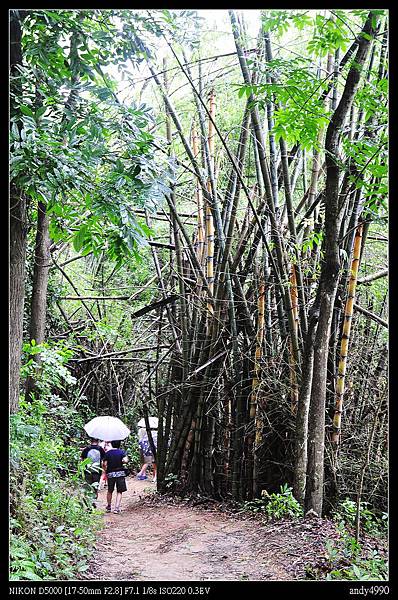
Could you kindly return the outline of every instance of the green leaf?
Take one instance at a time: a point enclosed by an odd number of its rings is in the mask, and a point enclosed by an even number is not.
[[[88,228],[86,224],[83,224],[73,238],[73,246],[76,252],[80,251],[85,241],[87,236]]]
[[[28,106],[24,105],[20,105],[20,109],[23,114],[27,116],[34,117],[34,113],[33,112]]]
[[[354,564],[353,566],[352,564],[352,569],[354,573],[357,577],[359,579],[361,578],[362,574],[362,573],[358,566]]]
[[[38,108],[35,114],[36,119],[38,119],[46,112],[47,108],[46,106],[45,106]]]
[[[23,571],[18,573],[18,579],[38,580],[41,581],[42,579],[37,574],[32,571]]]
[[[104,87],[102,88],[98,88],[96,91],[96,95],[102,100],[106,100],[110,97],[112,96],[112,91],[107,88],[108,87]]]

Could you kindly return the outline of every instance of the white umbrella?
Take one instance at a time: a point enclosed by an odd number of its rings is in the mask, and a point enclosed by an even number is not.
[[[158,418],[156,417],[149,417],[149,421],[150,429],[157,429],[158,427]],[[143,417],[137,424],[138,427],[146,427],[145,419]]]
[[[94,418],[83,427],[90,437],[97,439],[108,441],[119,440],[123,440],[130,434],[130,430],[126,426],[121,420],[115,417],[107,416],[100,416]]]

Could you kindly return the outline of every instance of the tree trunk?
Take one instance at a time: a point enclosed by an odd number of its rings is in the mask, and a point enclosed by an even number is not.
[[[36,238],[34,260],[33,282],[32,289],[31,307],[29,337],[31,341],[35,340],[36,344],[41,344],[45,339],[47,295],[50,255],[49,219],[46,210],[46,206],[40,201],[38,205]],[[28,376],[26,383],[26,399],[28,400],[34,389],[35,377]],[[38,354],[33,357],[37,364],[40,364],[40,354]]]
[[[9,209],[10,213],[9,246],[10,271],[9,280],[9,400],[11,413],[17,412],[19,404],[20,369],[21,361],[21,353],[23,338],[23,320],[25,285],[25,265],[27,234],[27,207],[25,195],[13,184],[10,191],[10,202]],[[20,93],[20,84],[12,79],[16,72],[16,66],[22,63],[21,39],[22,35],[20,20],[15,11],[10,12],[10,86],[16,93]],[[16,113],[16,106],[10,105],[11,115]]]
[[[317,322],[318,317],[315,309],[312,311],[309,319],[307,335],[305,341],[303,357],[302,377],[297,409],[295,437],[295,457],[293,491],[297,500],[304,506],[306,486],[307,453],[308,420],[312,383],[314,356],[314,346]]]
[[[10,383],[9,394],[10,410],[12,414],[18,410],[19,403],[21,354],[23,338],[23,321],[25,286],[25,266],[27,235],[27,212],[25,195],[15,188],[11,190],[10,223],[10,273],[9,296],[9,369]]]
[[[325,256],[322,266],[317,296],[320,301],[320,312],[315,341],[313,378],[309,419],[308,454],[307,486],[306,493],[306,510],[312,510],[321,516],[323,504],[325,412],[326,394],[327,362],[331,324],[340,268],[338,239],[341,214],[339,207],[339,178],[340,172],[339,145],[341,133],[346,117],[349,113],[360,80],[361,74],[377,25],[378,17],[370,11],[362,32],[359,36],[358,49],[354,60],[348,74],[344,90],[339,103],[327,129],[325,145],[326,157],[325,226]]]

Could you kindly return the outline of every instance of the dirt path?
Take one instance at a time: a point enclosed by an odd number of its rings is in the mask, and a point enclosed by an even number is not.
[[[320,519],[301,520],[297,523],[287,522],[265,525],[214,510],[157,501],[153,497],[154,485],[151,480],[139,481],[131,477],[127,480],[128,490],[123,496],[121,515],[104,513],[105,527],[99,534],[96,555],[95,553],[87,579],[105,580],[170,581],[186,580],[282,580],[303,579],[305,575],[305,565],[310,556],[319,556],[322,551],[325,537],[325,522]],[[98,507],[105,510],[106,490],[99,493]]]

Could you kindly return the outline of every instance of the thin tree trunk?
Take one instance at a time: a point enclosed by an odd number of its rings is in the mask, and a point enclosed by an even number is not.
[[[296,498],[303,507],[304,507],[306,486],[307,455],[308,419],[310,403],[312,384],[314,356],[314,347],[318,315],[314,306],[309,317],[308,330],[304,347],[302,371],[302,376],[296,418],[294,464],[294,474],[293,491]]]
[[[45,339],[46,318],[47,306],[47,296],[50,256],[49,218],[46,212],[46,207],[42,202],[38,202],[37,227],[35,248],[31,306],[29,336],[31,341],[34,339],[37,345],[41,344]],[[35,376],[27,378],[26,385],[26,399],[28,400],[35,387]],[[40,354],[33,356],[36,363],[40,365]]]
[[[360,81],[361,75],[376,28],[378,17],[370,11],[362,32],[359,36],[358,48],[354,62],[349,71],[344,89],[339,103],[327,129],[325,146],[327,167],[325,201],[325,257],[322,265],[317,297],[320,302],[320,312],[315,344],[313,378],[309,419],[308,460],[306,500],[306,509],[321,515],[323,504],[325,416],[327,367],[330,330],[334,304],[339,278],[340,263],[338,239],[340,218],[339,209],[339,145],[342,127],[349,112]]]
[[[23,340],[23,324],[25,285],[25,264],[28,226],[27,219],[27,204],[25,194],[15,185],[11,185],[10,196],[9,254],[10,260],[9,283],[9,404],[11,413],[17,412],[19,405],[21,353]],[[17,11],[11,11],[10,16],[10,87],[17,95],[21,93],[20,85],[17,79],[13,80],[18,74],[16,67],[22,64],[22,56],[21,41],[22,35],[20,19]],[[17,108],[12,101],[10,109],[12,114],[17,114]]]

